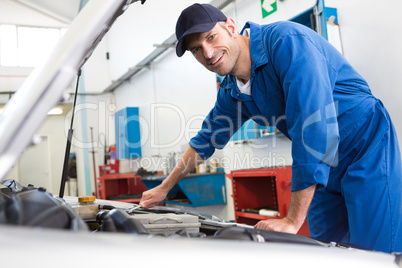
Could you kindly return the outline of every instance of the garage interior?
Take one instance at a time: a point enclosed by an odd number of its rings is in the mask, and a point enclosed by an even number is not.
[[[200,130],[202,122],[214,105],[222,78],[201,66],[189,52],[179,59],[175,52],[175,25],[182,9],[196,2],[187,0],[165,1],[146,0],[144,4],[136,3],[117,19],[83,66],[80,74],[66,91],[62,100],[52,108],[36,135],[38,142],[25,150],[13,167],[2,180],[14,180],[22,185],[32,184],[44,188],[53,195],[59,195],[62,188],[65,196],[74,197],[94,196],[98,199],[124,202],[130,205],[138,204],[143,192],[160,184],[170,173],[186,149],[191,138]],[[196,1],[212,4],[234,20],[240,29],[248,21],[265,24],[286,20],[317,28],[320,23],[320,34],[336,47],[367,81],[374,95],[383,101],[390,114],[398,134],[402,133],[402,96],[400,75],[402,71],[402,37],[400,29],[402,18],[398,15],[402,5],[399,1],[328,0],[324,1],[308,0],[276,0],[272,1],[238,0]],[[283,217],[287,214],[290,198],[292,154],[291,141],[274,127],[264,127],[248,120],[222,150],[216,150],[212,157],[199,165],[176,186],[171,190],[161,206],[207,213],[229,222],[234,222],[252,226],[260,220]],[[0,0],[0,108],[3,109],[33,71],[44,62],[82,9],[92,0]],[[66,159],[66,145],[71,123],[73,131],[69,153]],[[307,221],[298,233],[309,236]],[[65,185],[62,185],[63,167],[66,171]],[[74,96],[76,96],[76,105],[73,111]]]

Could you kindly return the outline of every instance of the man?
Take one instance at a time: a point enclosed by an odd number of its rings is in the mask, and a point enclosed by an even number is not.
[[[282,219],[263,220],[256,224],[255,228],[293,233],[297,233],[307,216],[312,237],[343,243],[350,243],[385,252],[402,251],[401,210],[401,162],[398,142],[392,122],[382,103],[372,95],[367,83],[350,65],[339,52],[320,36],[309,28],[290,22],[279,22],[261,26],[251,22],[247,22],[241,34],[249,33],[249,37],[239,34],[232,19],[228,18],[217,9],[207,4],[195,4],[182,11],[176,26],[177,43],[176,52],[180,58],[188,49],[199,62],[212,72],[227,76],[220,86],[215,106],[205,120],[202,129],[191,141],[179,164],[161,185],[144,193],[140,205],[144,207],[151,207],[164,199],[171,188],[201,161],[211,156],[216,148],[222,149],[235,131],[250,118],[263,125],[275,124],[278,129],[292,140],[292,194],[288,214]]]

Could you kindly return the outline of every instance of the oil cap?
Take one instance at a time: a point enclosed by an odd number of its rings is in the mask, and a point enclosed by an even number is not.
[[[80,203],[85,202],[91,202],[95,201],[96,197],[95,199],[95,196],[81,196],[83,197],[79,197],[78,200]]]

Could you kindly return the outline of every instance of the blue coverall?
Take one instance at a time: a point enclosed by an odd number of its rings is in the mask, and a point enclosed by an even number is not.
[[[381,101],[373,96],[367,83],[336,49],[323,38],[312,30],[300,24],[289,22],[279,22],[261,26],[248,21],[243,29],[250,28],[250,47],[252,66],[250,82],[251,86],[251,95],[242,94],[237,87],[236,78],[231,75],[226,76],[219,89],[216,104],[204,121],[202,128],[195,137],[190,140],[190,144],[202,158],[207,159],[213,154],[215,149],[222,149],[232,136],[245,121],[251,118],[261,125],[274,125],[292,141],[292,191],[302,190],[314,184],[317,188],[308,215],[308,222],[312,237],[343,243],[349,243],[384,252],[402,251],[402,201],[402,177],[400,153],[396,133],[390,118]]]

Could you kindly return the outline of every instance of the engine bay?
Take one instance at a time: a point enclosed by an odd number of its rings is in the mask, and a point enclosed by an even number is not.
[[[82,231],[95,234],[102,232],[123,233],[140,236],[173,238],[180,237],[192,239],[228,239],[254,241],[262,243],[269,242],[300,244],[329,247],[329,246],[344,247],[351,247],[348,245],[341,245],[318,240],[305,236],[255,229],[251,226],[223,220],[213,215],[174,207],[158,206],[147,209],[142,208],[137,204],[106,200],[96,200],[94,196],[76,198],[68,196],[61,198],[54,196],[43,188],[30,185],[23,187],[13,180],[9,180],[2,183],[0,190],[0,224],[42,228],[63,229],[75,232]]]

